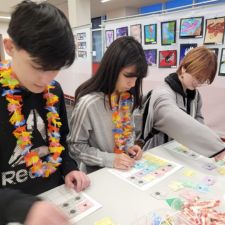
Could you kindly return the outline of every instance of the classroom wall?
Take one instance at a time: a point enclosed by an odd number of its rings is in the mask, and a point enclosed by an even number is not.
[[[85,25],[87,26],[82,26],[77,28],[73,28],[73,30],[76,48],[76,58],[74,62],[71,67],[68,68],[61,71],[60,72],[56,79],[57,80],[59,81],[66,95],[74,96],[74,93],[77,87],[86,80],[90,78],[92,74],[92,65],[91,44],[91,36],[90,25]],[[82,33],[85,33],[87,37],[82,40],[77,40],[80,38],[76,38]],[[85,48],[80,48],[79,42],[83,42],[87,43]],[[81,57],[80,52],[83,53],[83,52],[87,54],[86,57]]]
[[[0,34],[1,34],[3,39],[8,37],[7,30],[9,22],[0,22]],[[6,53],[3,47],[3,43],[1,43],[0,46],[1,50],[0,48],[0,51],[4,51],[4,55],[5,59],[9,59],[10,58]]]
[[[204,19],[211,18],[220,17],[225,16],[225,12],[224,10],[225,4],[224,4],[207,7],[203,6],[200,8],[194,8],[183,10],[179,12],[174,12],[162,14],[158,14],[122,19],[106,21],[105,24],[105,30],[114,30],[114,37],[116,32],[116,28],[128,26],[128,34],[130,34],[130,25],[138,24],[142,24],[142,44],[144,49],[157,49],[157,51],[162,50],[177,50],[177,60],[179,64],[179,54],[180,44],[185,43],[197,43],[199,46],[203,44],[204,38],[204,31],[202,38],[185,39],[180,39],[179,36],[180,18],[186,18],[191,17],[204,16]],[[216,131],[221,134],[225,134],[225,123],[223,123],[223,120],[225,112],[225,77],[217,75],[212,85],[205,87],[199,88],[203,98],[203,113],[205,117],[205,121],[207,125]],[[164,80],[164,79],[168,74],[176,71],[177,67],[173,68],[158,68],[158,64],[157,66],[148,66],[148,76],[144,80],[143,88],[145,93],[155,87],[161,84]],[[161,22],[166,21],[170,21],[172,20],[177,20],[176,37],[176,43],[169,46],[161,46]],[[158,36],[157,44],[145,45],[144,42],[144,32],[143,34],[144,25],[153,24],[157,22],[157,38]],[[219,48],[219,52],[218,61],[220,61],[221,48],[225,48],[225,44],[219,45],[207,45],[207,47],[214,48]],[[157,54],[157,64],[158,62],[158,52]],[[203,30],[205,31],[205,22]]]

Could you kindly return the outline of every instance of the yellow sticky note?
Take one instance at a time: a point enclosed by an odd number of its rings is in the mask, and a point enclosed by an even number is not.
[[[222,175],[225,175],[225,167],[221,167],[216,170]]]
[[[195,172],[194,171],[190,169],[186,169],[183,173],[184,176],[191,177],[195,175]]]
[[[97,222],[94,223],[94,225],[115,225],[111,219],[112,218],[106,217],[105,218],[101,218],[103,219],[97,221]]]
[[[153,175],[149,174],[147,175],[146,175],[142,178],[145,180],[149,182],[155,179],[155,177]]]
[[[169,184],[169,186],[173,191],[177,191],[184,188],[183,184],[182,183],[177,181],[173,181],[173,182]]]

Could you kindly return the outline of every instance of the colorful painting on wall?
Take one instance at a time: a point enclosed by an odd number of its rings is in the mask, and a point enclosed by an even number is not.
[[[180,47],[180,55],[179,62],[181,62],[187,53],[192,49],[196,47],[197,47],[197,43],[192,43],[190,44],[181,44]]]
[[[130,35],[136,39],[134,40],[136,40],[140,43],[142,43],[142,29],[141,24],[137,24],[135,25],[131,25],[130,28]]]
[[[225,76],[225,48],[222,48],[221,51],[221,58],[220,62],[219,75],[224,76]]]
[[[110,46],[109,45],[114,41],[114,30],[106,30],[105,33],[105,40],[106,48]]]
[[[223,44],[224,38],[225,19],[225,17],[219,17],[221,18],[217,18],[207,19],[206,22],[206,26],[205,35],[204,44]]]
[[[145,55],[146,59],[147,62],[149,66],[156,66],[157,62],[157,49],[147,49],[149,50],[144,50]]]
[[[156,44],[157,42],[157,24],[152,24],[148,25],[145,25],[144,28],[144,43],[147,44]]]
[[[193,17],[191,18],[182,18],[180,21],[180,38],[193,38],[202,37],[203,35],[203,29],[204,17]]]
[[[166,22],[161,22],[161,44],[164,45],[170,45],[174,43],[176,43],[176,21],[170,21]]]
[[[159,68],[169,68],[176,67],[177,65],[177,50],[162,50],[164,51],[159,51]]]
[[[128,36],[128,27],[120,27],[122,28],[117,28],[116,31],[116,38],[118,38],[124,36]]]

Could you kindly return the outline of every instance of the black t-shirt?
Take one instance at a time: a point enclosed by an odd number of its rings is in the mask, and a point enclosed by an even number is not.
[[[68,148],[66,144],[66,137],[69,131],[66,112],[63,92],[59,84],[56,81],[55,88],[50,91],[59,97],[59,101],[55,106],[60,117],[62,124],[60,131],[61,137],[60,142],[65,148],[61,155],[62,159],[62,163],[55,173],[51,174],[48,178],[34,177],[29,171],[24,162],[23,157],[20,156],[21,151],[20,147],[16,144],[16,139],[12,133],[14,131],[14,127],[9,123],[10,116],[7,108],[8,102],[5,96],[0,95],[0,178],[0,187],[1,189],[5,188],[16,189],[21,191],[26,194],[30,194],[35,195],[51,189],[63,183],[63,177],[69,172],[73,170],[77,170],[77,163],[68,156]],[[43,93],[38,94],[32,93],[24,89],[21,89],[21,93],[18,93],[22,96],[23,100],[22,112],[26,120],[27,130],[32,132],[32,146],[31,151],[37,150],[42,159],[43,160],[49,153],[48,148],[47,125],[47,119],[46,115],[48,111],[45,109],[46,101],[43,97]],[[0,191],[0,209],[6,201],[6,197],[10,199],[10,190],[5,191],[9,195],[2,195]],[[0,87],[0,94],[4,90]],[[18,195],[14,195],[13,200],[14,198]],[[1,222],[1,215],[0,217],[0,224]]]

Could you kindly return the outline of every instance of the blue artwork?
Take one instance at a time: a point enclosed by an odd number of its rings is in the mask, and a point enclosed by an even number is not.
[[[124,36],[128,36],[128,27],[120,27],[122,28],[117,28],[116,31],[116,38],[123,37]]]
[[[164,45],[170,45],[176,42],[176,21],[170,21],[166,22],[162,22],[161,25],[161,44]]]
[[[192,17],[194,18],[189,18],[181,19],[180,26],[180,38],[189,38],[198,37],[202,37],[203,29],[203,17]]]
[[[156,44],[157,42],[157,24],[152,24],[148,25],[145,25],[144,28],[144,38],[145,44]]]
[[[197,43],[193,43],[189,44],[181,44],[180,47],[180,62],[181,62],[187,53],[192,49],[196,47],[197,47]]]
[[[149,50],[144,50],[145,55],[147,63],[149,66],[156,66],[157,54],[157,50],[155,49],[147,49]]]

